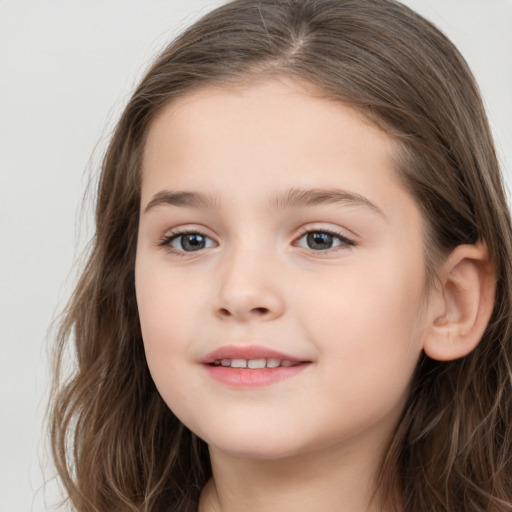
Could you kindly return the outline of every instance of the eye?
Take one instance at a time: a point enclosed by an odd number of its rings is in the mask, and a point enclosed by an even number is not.
[[[213,247],[217,245],[210,237],[198,232],[181,232],[177,233],[172,233],[164,238],[159,245],[166,246],[176,252],[195,252],[207,248]]]
[[[303,234],[298,240],[296,245],[316,251],[324,251],[340,246],[350,246],[354,245],[353,242],[341,234],[324,230],[317,230],[315,231],[309,231]]]

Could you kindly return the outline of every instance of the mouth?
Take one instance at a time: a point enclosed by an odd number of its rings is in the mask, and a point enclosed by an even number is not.
[[[231,346],[223,347],[207,355],[202,362],[210,377],[217,381],[230,387],[243,388],[266,386],[296,376],[312,364],[312,361],[258,346]]]
[[[218,359],[209,364],[212,366],[218,366],[235,368],[258,369],[268,368],[291,367],[306,363],[299,361],[283,360],[272,358],[267,359],[263,358],[259,359],[250,359],[236,358],[232,359],[226,358]]]

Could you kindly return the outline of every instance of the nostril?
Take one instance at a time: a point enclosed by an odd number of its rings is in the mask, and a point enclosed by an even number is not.
[[[251,309],[251,312],[253,312],[258,315],[264,315],[269,313],[269,309],[264,307],[259,307]],[[232,314],[228,309],[224,308],[220,308],[219,311],[221,315],[227,317],[232,316]]]
[[[253,308],[253,311],[261,315],[266,314],[270,311],[266,308],[262,307],[256,307],[258,308]]]

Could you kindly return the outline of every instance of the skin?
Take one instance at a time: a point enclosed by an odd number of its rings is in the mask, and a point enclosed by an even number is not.
[[[136,265],[137,300],[148,365],[161,396],[182,422],[209,444],[214,477],[202,494],[200,511],[379,511],[378,499],[372,501],[379,463],[405,403],[412,375],[434,317],[426,284],[422,219],[418,206],[397,179],[392,158],[396,150],[392,139],[348,107],[316,96],[312,90],[284,80],[272,80],[243,89],[211,88],[190,94],[168,106],[150,127],[143,161],[141,209]],[[239,346],[255,344],[284,352],[310,362],[305,370],[291,378],[267,386],[245,389],[234,388],[213,380],[201,363],[206,354],[227,344]],[[356,197],[352,201],[278,207],[271,200],[292,188],[344,190]],[[163,191],[189,191],[209,194],[214,198],[208,206],[181,206],[155,201]],[[206,245],[201,249],[187,252],[181,245],[180,229],[203,234]],[[332,248],[309,247],[305,232],[336,232]]]

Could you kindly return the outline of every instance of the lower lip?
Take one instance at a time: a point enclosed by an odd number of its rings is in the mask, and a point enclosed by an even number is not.
[[[209,365],[205,365],[206,370],[213,379],[224,384],[232,387],[249,388],[267,386],[293,377],[299,374],[309,367],[311,363],[303,363],[298,365],[289,367],[266,368],[258,369],[246,369]]]

